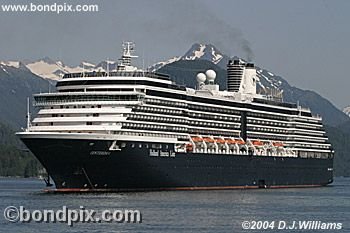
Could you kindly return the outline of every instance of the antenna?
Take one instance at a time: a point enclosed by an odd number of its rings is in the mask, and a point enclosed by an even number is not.
[[[145,67],[144,55],[144,51],[143,49],[142,63],[142,69],[143,75],[144,77]]]
[[[109,77],[109,58],[107,58],[107,63],[106,61],[107,67],[107,77]]]
[[[28,96],[27,98],[27,126],[26,131],[28,132],[31,125],[30,114],[30,101]]]
[[[299,100],[297,100],[297,107],[299,111],[299,116],[301,116],[301,107],[299,103]]]

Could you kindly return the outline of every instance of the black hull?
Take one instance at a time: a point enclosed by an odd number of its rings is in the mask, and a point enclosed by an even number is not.
[[[242,188],[323,186],[333,182],[333,159],[302,158],[237,155],[182,153],[176,153],[175,157],[167,156],[160,156],[156,157],[150,156],[150,149],[143,144],[137,142],[129,143],[120,151],[108,151],[112,141],[74,140],[62,139],[22,138],[22,140],[40,161],[53,179],[57,189],[69,191],[80,190],[100,191],[145,190],[201,189],[219,189]],[[173,151],[172,145],[163,144],[164,151]],[[147,145],[151,147],[151,142]]]

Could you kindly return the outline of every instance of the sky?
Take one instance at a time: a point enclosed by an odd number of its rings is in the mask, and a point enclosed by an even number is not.
[[[107,59],[119,59],[122,41],[135,41],[137,54],[143,59],[146,66],[176,56],[181,56],[196,42],[213,44],[222,52],[230,56],[238,56],[250,60],[259,66],[285,78],[292,85],[304,89],[314,90],[329,100],[340,109],[350,104],[350,79],[348,69],[350,58],[350,13],[350,0],[310,0],[306,1],[298,0],[249,0],[245,1],[225,0],[78,0],[72,1],[50,0],[31,0],[35,4],[62,4],[67,3],[82,4],[97,4],[99,11],[74,13],[68,12],[58,14],[51,12],[10,12],[0,12],[0,60],[35,60],[45,57],[49,57],[55,60],[61,60],[69,65],[76,65],[83,61],[97,62]],[[0,4],[25,4],[30,1],[20,1],[0,0]]]

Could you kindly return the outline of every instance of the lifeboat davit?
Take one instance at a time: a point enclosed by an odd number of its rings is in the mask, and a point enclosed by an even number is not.
[[[285,145],[281,142],[273,142],[273,146],[278,147],[282,147]]]
[[[193,150],[193,145],[191,143],[187,143],[189,144],[186,144],[186,150],[191,151]]]

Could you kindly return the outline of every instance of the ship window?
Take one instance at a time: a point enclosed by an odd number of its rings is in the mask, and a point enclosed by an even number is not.
[[[97,105],[98,108],[101,108],[101,105]]]
[[[98,117],[99,115],[99,113],[93,113],[93,117]]]
[[[61,104],[60,108],[62,109],[63,107]]]
[[[134,148],[135,146],[135,144],[131,144],[131,147]]]
[[[142,148],[142,144],[139,144],[139,148]]]
[[[92,122],[86,122],[86,125],[92,125]]]
[[[85,106],[82,106],[82,108],[85,108]]]
[[[50,125],[53,126],[53,122],[50,122]]]

